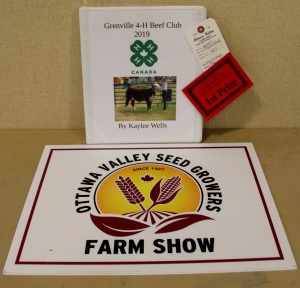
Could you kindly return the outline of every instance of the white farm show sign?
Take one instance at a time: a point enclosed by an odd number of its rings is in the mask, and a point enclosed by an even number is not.
[[[4,270],[5,274],[38,274],[95,275],[196,273],[296,269],[296,265],[268,186],[252,144],[238,143],[240,144],[154,145],[107,146],[46,146],[26,201]]]

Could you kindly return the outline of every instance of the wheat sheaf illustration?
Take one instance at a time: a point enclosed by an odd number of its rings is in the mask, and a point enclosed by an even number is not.
[[[162,177],[152,188],[150,192],[150,198],[153,202],[148,209],[145,209],[142,203],[145,199],[142,193],[133,182],[130,177],[124,178],[123,176],[119,176],[118,180],[115,181],[116,184],[129,203],[135,205],[135,204],[139,205],[143,212],[131,212],[126,214],[126,216],[132,218],[136,219],[141,220],[146,223],[153,224],[177,213],[169,211],[150,211],[153,207],[159,204],[165,204],[169,203],[174,200],[178,193],[183,187],[179,188],[182,179],[178,176],[174,176],[166,180],[164,184],[160,185],[163,179]]]
[[[172,232],[183,229],[197,222],[207,220],[213,220],[212,218],[196,213],[179,213],[179,214],[169,211],[150,211],[155,206],[161,204],[167,204],[173,201],[179,192],[184,187],[179,187],[182,179],[178,176],[174,176],[168,179],[161,185],[163,178],[160,179],[152,188],[150,192],[150,197],[153,203],[147,210],[142,204],[145,200],[145,197],[135,184],[130,177],[119,176],[118,180],[115,181],[116,185],[130,204],[135,205],[139,205],[142,211],[126,213],[120,216],[118,215],[112,215],[108,216],[104,215],[96,216],[91,214],[91,220],[98,229],[111,236],[122,237],[133,235],[144,231],[152,226],[156,223],[156,234]]]
[[[130,204],[137,204],[141,207],[144,212],[145,210],[145,209],[141,203],[145,200],[145,198],[133,182],[130,177],[125,178],[125,179],[121,176],[119,176],[119,180],[115,181],[120,190],[126,198]]]
[[[174,176],[171,178],[166,180],[166,182],[161,186],[162,177],[152,188],[150,193],[150,197],[153,202],[153,204],[146,210],[141,203],[146,199],[141,192],[133,182],[130,177],[125,178],[119,175],[119,180],[115,181],[116,184],[127,200],[131,204],[138,204],[143,211],[149,211],[155,206],[159,204],[165,204],[169,203],[174,200],[174,199],[178,193],[183,187],[176,189],[180,186],[181,178],[178,176]]]

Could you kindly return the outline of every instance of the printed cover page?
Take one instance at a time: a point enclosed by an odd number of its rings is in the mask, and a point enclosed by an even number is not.
[[[132,7],[112,8],[94,8],[82,7],[80,11],[80,25],[85,115],[87,143],[142,143],[165,142],[200,142],[202,135],[202,117],[182,92],[183,88],[203,72],[197,62],[185,37],[186,30],[192,26],[206,19],[206,9],[202,7]]]

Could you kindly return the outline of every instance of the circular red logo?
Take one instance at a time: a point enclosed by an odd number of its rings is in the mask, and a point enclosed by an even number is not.
[[[204,28],[203,26],[199,26],[197,29],[197,30],[199,33],[203,33],[205,29]]]

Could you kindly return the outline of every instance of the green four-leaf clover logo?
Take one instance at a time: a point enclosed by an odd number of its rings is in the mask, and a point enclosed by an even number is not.
[[[154,53],[157,51],[158,47],[152,40],[147,40],[143,45],[143,41],[137,40],[130,46],[130,50],[134,53],[131,57],[130,60],[136,67],[140,67],[143,64],[147,65],[148,67],[152,67],[158,60],[157,56]]]

